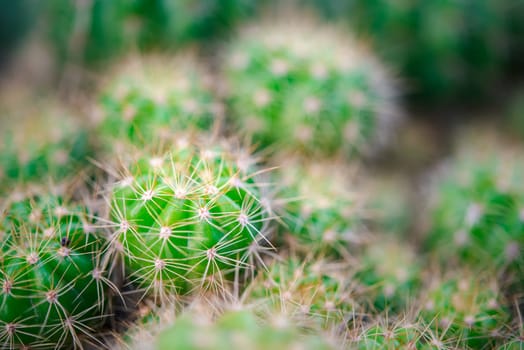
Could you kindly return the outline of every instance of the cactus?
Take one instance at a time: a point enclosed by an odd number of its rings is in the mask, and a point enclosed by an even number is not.
[[[66,200],[66,196],[44,193],[25,196],[18,194],[12,196],[1,215],[1,236],[0,280],[2,287],[0,294],[0,348],[28,348],[53,349],[82,346],[82,342],[86,341],[100,345],[95,336],[95,331],[104,321],[109,288],[116,288],[109,280],[103,268],[104,240],[96,228],[91,212],[79,204]]]
[[[386,139],[397,116],[394,85],[386,71],[374,58],[349,39],[347,34],[313,21],[297,21],[297,14],[290,18],[283,15],[280,20],[258,24],[245,28],[227,51],[223,71],[227,91],[226,95],[230,102],[233,117],[241,132],[252,134],[255,140],[265,146],[274,145],[311,154],[326,155],[340,153],[347,155],[357,151],[369,151]]]
[[[405,324],[401,323],[388,327],[382,324],[374,324],[366,328],[361,332],[357,336],[351,344],[353,349],[364,350],[391,350],[402,349],[425,350],[438,350],[447,348],[430,330],[424,329],[419,329],[416,324]]]
[[[285,233],[292,242],[295,250],[307,253],[315,253],[335,257],[347,257],[351,246],[360,240],[359,233],[364,231],[363,219],[366,201],[353,191],[351,184],[356,182],[355,169],[340,162],[332,161],[320,161],[314,164],[310,164],[300,159],[286,159],[280,163],[285,164],[280,169],[280,180],[285,190],[281,197],[287,197],[287,203],[284,207],[282,216],[287,228]]]
[[[0,192],[12,189],[9,187],[22,183],[29,183],[36,180],[49,179],[53,181],[59,181],[71,176],[80,170],[85,169],[88,162],[88,158],[93,154],[94,148],[88,134],[80,129],[79,124],[58,107],[43,103],[35,104],[42,108],[37,118],[33,117],[36,110],[24,108],[17,112],[9,111],[5,112],[9,119],[2,124],[2,141],[0,145],[0,179],[3,183],[0,187]]]
[[[399,242],[395,240],[381,237],[371,241],[360,255],[359,261],[361,265],[355,275],[355,279],[364,287],[360,293],[363,299],[368,299],[371,307],[375,311],[380,311],[389,310],[396,313],[406,309],[414,304],[420,285],[420,276],[422,272],[413,250],[408,244]]]
[[[188,53],[172,57],[164,56],[132,57],[118,71],[108,84],[101,100],[101,109],[97,111],[98,117],[102,117],[99,127],[104,139],[108,142],[110,147],[114,147],[115,143],[128,141],[140,145],[146,145],[156,142],[159,138],[167,143],[172,142],[174,132],[187,129],[194,130],[211,130],[216,119],[221,116],[222,110],[221,106],[213,96],[210,85],[211,78],[197,62],[195,56]]]
[[[166,154],[135,154],[120,171],[121,177],[113,186],[111,202],[111,215],[114,225],[112,240],[116,249],[121,251],[132,281],[157,300],[162,302],[172,294],[183,294],[200,287],[216,288],[219,293],[236,272],[245,270],[254,264],[254,260],[263,248],[269,245],[269,225],[272,218],[270,201],[265,194],[266,187],[260,177],[264,170],[258,170],[253,159],[244,151],[237,151],[226,142],[209,145],[195,141],[175,148]]]
[[[168,319],[167,322],[152,322],[144,327],[134,331],[126,348],[137,349],[165,350],[174,348],[183,350],[210,349],[226,350],[245,349],[331,349],[335,348],[323,335],[305,333],[294,325],[288,320],[281,318],[261,319],[248,310],[226,311],[213,322],[204,315],[189,311],[184,313],[173,321]]]
[[[458,262],[466,263],[473,267],[482,266],[495,267],[501,273],[507,274],[517,286],[522,280],[524,233],[524,188],[521,180],[524,173],[523,162],[520,149],[509,146],[479,130],[471,130],[476,134],[474,138],[466,134],[461,136],[462,143],[458,146],[459,154],[447,164],[433,189],[434,193],[431,205],[431,215],[427,218],[428,234],[425,244],[428,250],[433,250],[449,263]],[[473,141],[482,135],[478,142]]]
[[[262,314],[281,314],[290,319],[296,324],[309,329],[317,330],[321,329],[330,330],[337,326],[344,328],[359,315],[360,307],[353,298],[353,293],[356,288],[349,277],[351,272],[346,264],[342,262],[330,262],[320,259],[307,259],[303,263],[296,257],[291,256],[279,261],[273,262],[268,269],[259,275],[246,290],[243,300],[249,305],[253,303],[255,310]]]
[[[508,309],[504,305],[501,295],[495,282],[483,279],[480,275],[473,275],[464,271],[460,271],[452,275],[432,282],[426,295],[422,300],[423,309],[421,313],[422,318],[438,333],[442,334],[443,338],[458,341],[462,347],[481,348],[489,345],[493,346],[501,335],[504,328],[510,317]]]

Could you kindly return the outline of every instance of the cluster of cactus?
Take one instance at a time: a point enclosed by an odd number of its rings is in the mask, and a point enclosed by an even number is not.
[[[361,157],[385,142],[399,118],[395,85],[379,62],[339,31],[311,20],[285,19],[248,26],[230,45],[226,45],[215,75],[193,55],[133,56],[101,86],[96,106],[84,108],[96,122],[80,133],[81,126],[66,127],[67,118],[45,127],[33,123],[36,133],[15,119],[16,135],[6,139],[0,154],[2,180],[0,206],[0,348],[104,348],[159,349],[379,349],[516,348],[524,346],[512,303],[519,304],[523,278],[524,200],[521,148],[496,150],[497,158],[487,158],[485,148],[463,138],[470,146],[449,163],[445,174],[429,185],[431,203],[408,205],[408,189],[394,181],[383,188],[372,182],[376,175],[366,163],[374,158]],[[199,9],[185,1],[75,2],[63,8],[59,0],[48,5],[77,15],[64,18],[71,26],[81,15],[91,18],[86,34],[80,27],[65,34],[95,36],[115,16],[124,27],[130,16],[139,22],[132,35],[115,32],[115,37],[153,43],[151,35],[162,41],[201,26],[183,11],[162,11],[172,6],[194,10],[203,18],[218,10],[218,1],[203,1],[212,7]],[[417,13],[441,6],[463,13],[467,1],[460,4],[422,4]],[[251,1],[229,0],[222,6],[250,6]],[[424,229],[419,242],[408,234],[410,229]],[[251,136],[256,145],[244,145],[237,136]],[[98,39],[85,41],[87,59],[90,48]],[[91,147],[90,138],[97,140],[101,147]],[[114,49],[127,45],[115,39]],[[77,176],[82,168],[88,168],[86,176]],[[422,216],[409,213],[416,206]],[[260,156],[249,150],[261,148]],[[356,14],[368,9],[358,6]],[[411,222],[421,216],[420,225]]]
[[[223,69],[231,113],[239,129],[252,135],[255,141],[265,146],[275,144],[290,150],[320,155],[349,154],[356,150],[365,151],[373,147],[387,135],[395,118],[394,85],[387,72],[372,55],[366,52],[343,33],[328,27],[323,29],[311,21],[282,15],[280,19],[246,27],[229,49]]]

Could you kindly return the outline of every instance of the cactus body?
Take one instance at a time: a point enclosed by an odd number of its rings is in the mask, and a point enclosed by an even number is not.
[[[137,57],[132,58],[118,70],[103,94],[101,107],[98,112],[102,118],[99,127],[103,137],[112,148],[116,143],[128,141],[140,145],[147,145],[156,142],[160,139],[166,143],[172,142],[174,138],[174,133],[184,130],[210,130],[217,118],[222,113],[221,106],[215,99],[211,91],[210,78],[198,64],[194,56],[181,54],[175,57],[163,57],[159,56]]]
[[[97,340],[93,337],[94,329],[102,324],[107,298],[106,293],[111,283],[107,279],[102,266],[104,241],[94,228],[89,212],[81,206],[66,202],[61,196],[45,195],[19,199],[11,202],[3,214],[1,244],[0,275],[2,288],[0,292],[0,324],[2,328],[0,332],[0,348],[43,348],[55,349],[73,346],[80,347],[83,339]]]
[[[209,283],[220,284],[232,277],[234,270],[243,270],[251,264],[250,258],[257,254],[257,247],[268,244],[267,229],[270,218],[266,201],[262,197],[264,186],[258,182],[256,171],[244,155],[239,158],[233,151],[219,145],[212,147],[189,144],[160,156],[142,156],[124,169],[122,180],[114,185],[111,203],[112,218],[116,225],[114,240],[119,241],[132,280],[149,292],[161,297],[168,292],[186,292],[193,287]]]
[[[293,150],[322,155],[338,153],[351,154],[356,150],[368,150],[384,139],[395,119],[394,91],[389,76],[377,62],[344,35],[330,28],[305,21],[296,23],[292,19],[286,18],[279,21],[263,23],[246,28],[241,36],[233,42],[226,57],[224,73],[233,116],[242,132],[254,135],[255,139],[263,145],[275,144]]]

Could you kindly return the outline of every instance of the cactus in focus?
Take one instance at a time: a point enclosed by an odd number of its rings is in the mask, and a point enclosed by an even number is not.
[[[282,16],[280,20],[264,22],[245,28],[227,51],[223,71],[226,87],[226,95],[230,103],[232,116],[241,131],[252,134],[255,140],[265,146],[273,144],[294,151],[323,155],[340,153],[348,155],[358,151],[370,151],[386,139],[397,118],[394,85],[385,68],[372,56],[351,40],[346,34],[328,26],[316,23],[312,20],[297,20],[297,15],[290,17]]]
[[[462,347],[480,348],[489,345],[494,346],[502,335],[510,316],[509,312],[503,301],[501,294],[495,282],[483,279],[480,276],[461,271],[451,276],[445,277],[440,280],[434,280],[429,287],[426,296],[422,298],[423,308],[420,315],[432,329],[441,334],[445,340],[455,341]]]
[[[197,287],[215,288],[220,292],[236,272],[245,270],[254,265],[256,256],[265,247],[269,247],[269,225],[272,218],[271,202],[266,195],[267,185],[262,179],[264,170],[259,170],[253,159],[244,151],[236,150],[226,142],[209,145],[196,141],[192,141],[184,145],[180,144],[165,154],[132,153],[119,172],[121,176],[113,186],[111,200],[111,216],[114,226],[112,240],[118,251],[122,252],[130,279],[147,293],[162,301],[169,295],[186,293]]]
[[[131,57],[127,63],[120,67],[114,77],[109,81],[101,99],[101,105],[96,116],[102,118],[99,122],[99,129],[104,140],[113,148],[116,144],[128,141],[138,145],[147,145],[161,140],[167,144],[173,141],[175,133],[183,130],[202,131],[211,129],[216,121],[222,115],[222,107],[214,97],[211,88],[211,77],[196,61],[195,55],[189,54],[172,57],[162,56]]]
[[[376,324],[366,328],[358,334],[355,340],[351,343],[352,349],[365,350],[394,350],[398,349],[427,350],[440,350],[446,348],[438,338],[430,331],[426,329],[419,329],[416,324],[396,324],[390,327],[380,324]]]
[[[65,196],[42,193],[25,196],[21,194],[13,195],[1,214],[1,234],[0,283],[2,287],[0,291],[0,348],[27,348],[50,349],[81,347],[83,341],[88,341],[96,345],[101,345],[95,336],[95,331],[104,321],[109,289],[114,287],[107,277],[103,264],[104,240],[94,224],[92,213],[80,204],[66,200]]]

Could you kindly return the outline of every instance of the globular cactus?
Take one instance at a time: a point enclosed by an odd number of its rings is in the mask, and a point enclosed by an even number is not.
[[[379,236],[366,246],[358,255],[360,264],[354,277],[363,288],[359,293],[363,300],[367,300],[372,311],[379,312],[386,310],[397,312],[413,307],[420,288],[422,270],[416,257],[414,249],[407,243],[402,243],[390,238]]]
[[[173,142],[174,134],[183,130],[199,131],[212,129],[216,121],[223,113],[221,104],[214,98],[211,85],[212,79],[198,63],[195,55],[188,53],[173,57],[165,56],[139,56],[131,57],[128,62],[117,68],[117,72],[108,82],[102,95],[100,108],[93,115],[97,120],[102,139],[113,149],[117,143],[130,142],[139,145],[157,144],[159,139],[167,144]]]
[[[504,74],[505,64],[510,57],[509,46],[510,36],[507,29],[507,22],[513,9],[509,2],[502,2],[495,0],[478,0],[413,3],[408,0],[375,0],[373,1],[354,1],[346,11],[351,25],[358,33],[371,39],[376,49],[386,59],[400,69],[407,80],[411,82],[409,90],[420,100],[427,102],[460,101],[465,98],[474,99],[481,93],[492,92],[496,82],[500,82]]]
[[[522,279],[524,256],[522,252],[524,245],[524,188],[521,180],[524,173],[522,152],[518,146],[506,145],[499,139],[479,129],[470,131],[475,135],[462,134],[457,156],[446,164],[432,187],[432,198],[426,224],[428,233],[425,243],[426,248],[435,252],[447,263],[466,263],[473,267],[484,266],[497,269],[500,274],[504,273],[514,283],[519,284]]]
[[[84,341],[101,347],[100,341],[96,337],[95,332],[102,324],[106,316],[110,288],[116,291],[116,287],[110,282],[104,268],[104,253],[105,241],[94,223],[92,213],[80,204],[67,200],[63,194],[42,193],[25,196],[21,193],[13,193],[1,213],[0,231],[0,286],[0,348],[11,349],[18,348],[59,349],[72,347],[81,348]]]
[[[351,247],[359,243],[365,231],[364,220],[366,213],[366,199],[356,191],[358,169],[336,161],[321,161],[311,164],[302,159],[288,159],[278,162],[283,164],[279,169],[279,180],[285,190],[280,197],[287,197],[286,202],[282,209],[282,219],[286,227],[284,233],[296,251],[308,254],[315,253],[335,257],[347,257]]]
[[[40,108],[40,117],[35,118],[36,109],[21,108],[18,112],[6,111],[5,116],[7,120],[2,121],[2,140],[0,144],[0,191],[10,190],[12,186],[37,180],[41,182],[45,179],[52,181],[60,181],[86,169],[89,164],[89,157],[94,153],[94,147],[88,134],[81,130],[81,125],[60,108],[44,103],[38,102],[34,104]]]
[[[186,293],[200,287],[211,288],[217,292],[223,292],[229,280],[252,267],[261,251],[271,247],[269,242],[270,224],[273,217],[270,198],[266,196],[268,184],[262,180],[264,171],[258,168],[254,159],[245,151],[237,150],[226,142],[217,142],[210,145],[197,141],[190,141],[185,145],[180,144],[165,154],[132,152],[119,171],[120,176],[114,184],[110,200],[114,248],[122,253],[130,280],[158,301],[164,301],[170,296]]]
[[[247,310],[231,310],[225,312],[213,321],[204,315],[189,311],[184,313],[173,321],[173,319],[154,321],[133,331],[127,343],[125,349],[169,350],[167,349],[195,350],[216,349],[220,350],[263,349],[274,349],[278,350],[293,349],[336,349],[328,337],[322,334],[309,334],[294,325],[292,321],[281,317],[274,317],[262,318]]]
[[[245,28],[233,42],[225,55],[223,71],[226,87],[226,94],[231,106],[232,115],[241,132],[253,135],[254,139],[264,145],[276,145],[289,150],[321,155],[340,153],[348,155],[358,151],[370,151],[387,138],[397,118],[396,91],[390,76],[377,60],[349,38],[347,34],[311,20],[297,19],[297,15],[280,15],[279,20],[262,22]]]
[[[307,259],[303,261],[295,256],[286,257],[281,261],[275,261],[269,266],[267,271],[261,272],[257,277],[247,288],[243,297],[244,302],[248,305],[253,305],[254,309],[262,314],[280,314],[290,319],[296,324],[306,329],[335,331],[339,325],[344,330],[346,325],[356,320],[362,311],[360,306],[355,299],[357,287],[351,278],[351,271],[345,262],[331,262],[321,259]]]
[[[438,279],[432,281],[427,290],[427,295],[423,296],[421,301],[422,307],[421,316],[434,331],[442,335],[443,341],[455,342],[460,347],[480,348],[495,345],[504,332],[504,328],[510,317],[509,310],[504,304],[503,298],[496,282],[479,275],[460,271],[449,276]]]
[[[380,323],[365,327],[361,332],[359,332],[350,344],[350,349],[367,350],[394,350],[398,349],[419,350],[438,350],[447,349],[448,347],[442,343],[434,333],[427,329],[424,329],[415,323],[411,324],[401,322],[388,327],[389,326]]]

